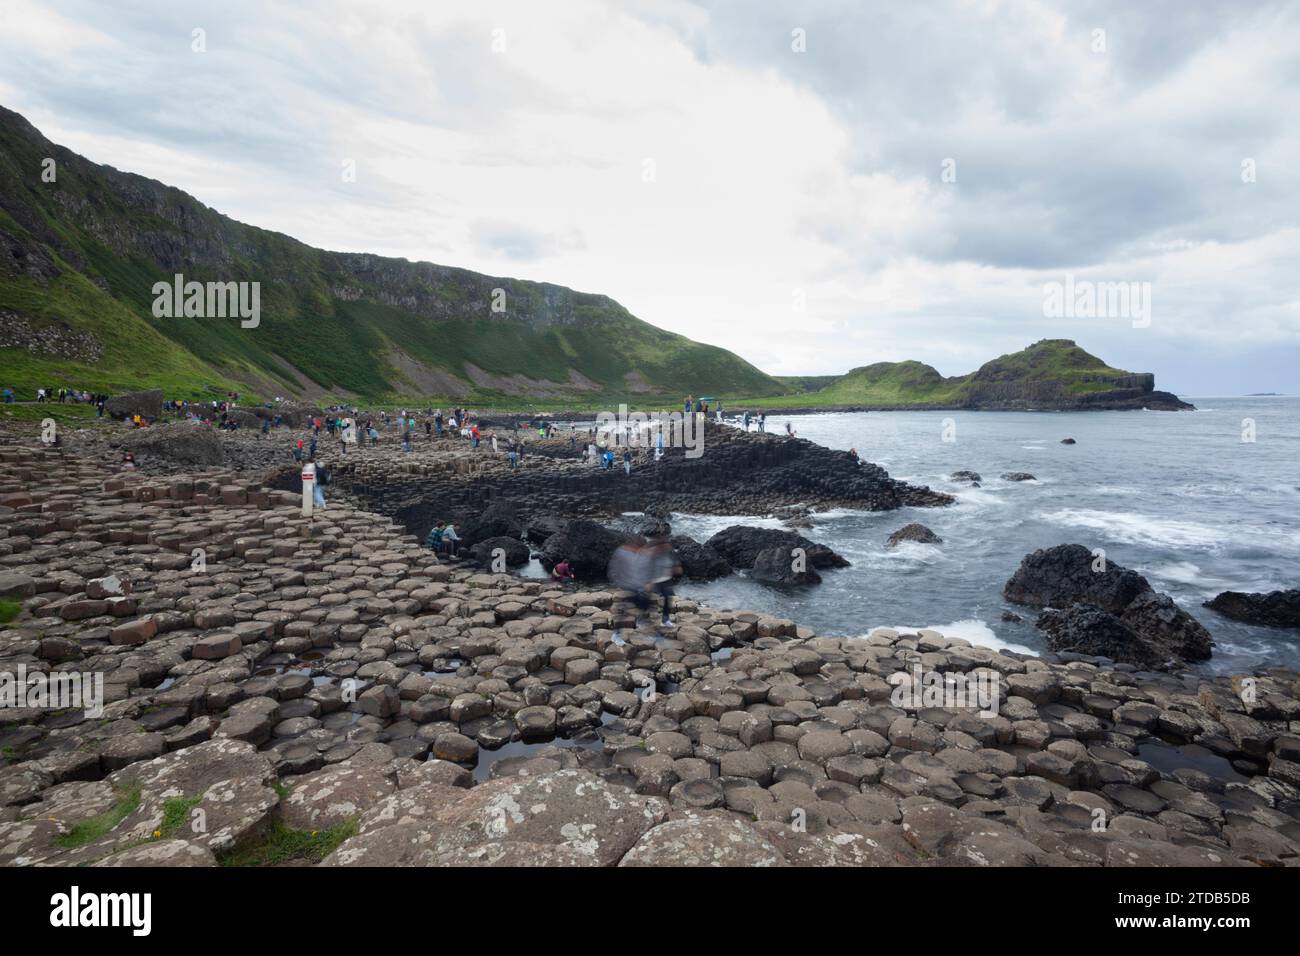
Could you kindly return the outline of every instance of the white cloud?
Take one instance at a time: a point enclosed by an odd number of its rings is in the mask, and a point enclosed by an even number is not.
[[[943,9],[810,3],[797,9],[716,2],[427,3],[411,0],[362,9],[338,0],[307,10],[242,1],[200,10],[153,2],[117,12],[97,3],[0,0],[0,96],[57,142],[107,163],[177,185],[227,214],[333,250],[368,251],[565,284],[613,296],[646,321],[732,349],[777,374],[832,372],[877,360],[917,357],[952,375],[1043,336],[1074,337],[1115,364],[1163,347],[1174,378],[1185,354],[1298,347],[1297,235],[1296,16],[1270,4],[1181,18],[1120,3],[958,2]],[[1069,271],[1081,276],[1154,282],[1156,316],[1139,345],[1136,330],[1043,318],[1041,285]],[[1105,25],[1109,52],[1099,57],[1088,48],[1092,26]],[[1241,157],[1257,158],[1260,182],[1240,183]],[[791,27],[807,26],[808,53],[790,51]],[[207,53],[189,49],[193,26],[207,30]],[[940,162],[956,158],[958,182],[940,182]],[[355,161],[356,182],[341,177],[344,160]]]

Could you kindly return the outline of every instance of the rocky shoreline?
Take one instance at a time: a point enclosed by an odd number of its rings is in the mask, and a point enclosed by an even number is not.
[[[133,475],[117,472],[118,445],[141,437],[109,425],[49,447],[11,427],[0,436],[0,593],[13,594],[22,611],[0,634],[0,672],[103,675],[103,714],[33,706],[0,708],[0,865],[961,865],[1294,865],[1300,857],[1300,692],[1297,673],[1276,667],[1225,679],[1065,652],[1034,657],[974,646],[932,631],[822,637],[790,620],[678,601],[672,630],[633,630],[619,593],[597,583],[575,590],[436,558],[416,535],[427,515],[475,521],[491,504],[532,502],[530,524],[586,501],[590,517],[657,508],[764,514],[783,507],[942,505],[941,497],[806,442],[716,436],[703,468],[685,460],[637,483],[566,460],[564,436],[530,450],[518,471],[456,445],[406,456],[386,446],[353,457],[326,510],[305,521],[283,463],[285,443],[218,435],[223,464],[205,467],[149,456]],[[947,696],[899,695],[921,673],[993,691],[983,711]],[[1117,577],[1117,618],[1142,594]]]

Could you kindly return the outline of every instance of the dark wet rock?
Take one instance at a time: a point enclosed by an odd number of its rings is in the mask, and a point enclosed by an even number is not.
[[[982,481],[980,474],[970,470],[960,470],[950,474],[949,479],[953,481],[964,481],[978,483]]]
[[[942,539],[927,527],[919,523],[912,522],[906,525],[892,533],[888,540],[888,545],[892,548],[905,541],[937,544],[942,543]]]
[[[1212,654],[1213,641],[1209,632],[1185,611],[1178,607],[1169,595],[1147,592],[1139,595],[1124,609],[1121,618],[1142,639],[1175,659],[1195,662],[1209,659]]]
[[[821,569],[847,567],[849,562],[826,546],[815,543],[803,536],[791,531],[734,525],[712,536],[706,543],[729,562],[733,568],[752,568],[760,552],[770,549],[783,549],[788,553],[797,548],[802,549],[810,567]]]
[[[679,559],[686,577],[693,580],[710,580],[731,574],[733,570],[727,560],[708,544],[703,544],[687,536],[682,535],[671,538],[672,546]]]
[[[790,549],[779,547],[763,549],[757,555],[749,575],[754,579],[768,585],[779,587],[790,587],[820,583],[821,577],[811,565],[811,560],[806,556],[795,556]]]
[[[474,518],[457,529],[464,547],[471,547],[488,539],[504,537],[518,541],[522,538],[525,528],[525,524],[516,507],[511,502],[499,501],[491,504]]]
[[[1140,594],[1151,590],[1149,583],[1139,574],[1094,554],[1082,545],[1068,544],[1038,550],[1026,556],[1004,588],[1004,597],[1016,603],[1040,607],[1063,608],[1079,602],[1089,603],[1112,613],[1120,613]]]
[[[552,515],[538,515],[530,517],[525,527],[525,536],[529,543],[536,545],[541,545],[550,537],[563,531],[568,524],[570,519]]]
[[[1256,625],[1280,628],[1300,628],[1300,588],[1262,593],[1248,593],[1232,591],[1222,592],[1209,601],[1203,605],[1231,619]]]
[[[1040,615],[1036,623],[1046,634],[1049,648],[1056,652],[1066,651],[1083,654],[1107,657],[1113,660],[1147,666],[1157,666],[1164,663],[1157,653],[1116,616],[1092,604],[1079,603],[1062,610],[1049,610]]]
[[[597,580],[603,578],[612,555],[622,542],[621,536],[593,521],[579,519],[570,522],[564,530],[548,538],[541,549],[541,559],[544,566],[550,568],[563,560],[567,560],[575,576],[587,580]]]
[[[666,535],[671,535],[671,526],[665,518],[652,515],[620,515],[609,522],[609,529],[621,535],[636,535],[644,537],[652,537]]]
[[[1072,438],[1066,438],[1062,439],[1060,443],[1070,445],[1076,444],[1076,440]]]
[[[190,466],[221,465],[225,459],[224,449],[216,429],[201,424],[182,422],[154,426],[129,432],[117,441],[118,447],[131,451],[139,464],[157,458],[175,465]]]
[[[1076,604],[1090,605],[1119,619],[1146,650],[1136,650],[1136,645],[1107,619],[1090,612],[1064,617],[1047,615],[1045,626],[1063,650],[1068,645],[1086,646],[1107,644],[1130,649],[1118,659],[1136,663],[1206,660],[1211,656],[1213,641],[1208,631],[1166,595],[1156,593],[1142,576],[1092,553],[1080,545],[1062,545],[1037,551],[1025,557],[1004,588],[1004,597],[1017,603],[1062,610]]]
[[[530,549],[524,541],[516,537],[491,537],[478,542],[470,550],[476,564],[484,568],[492,568],[496,550],[500,548],[507,569],[527,564],[530,556]]]
[[[1010,472],[1001,474],[1001,479],[1016,482],[1033,481],[1037,480],[1034,475],[1024,472]]]

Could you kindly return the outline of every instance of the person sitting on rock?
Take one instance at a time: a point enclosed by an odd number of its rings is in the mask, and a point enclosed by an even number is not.
[[[440,521],[431,529],[424,542],[424,547],[437,553],[441,550],[444,524]]]
[[[136,470],[136,464],[133,453],[128,451],[124,455],[122,464],[123,470],[130,471]]]
[[[456,557],[457,547],[460,539],[455,530],[454,525],[449,523],[444,527],[442,538],[442,544],[447,554],[451,557]]]

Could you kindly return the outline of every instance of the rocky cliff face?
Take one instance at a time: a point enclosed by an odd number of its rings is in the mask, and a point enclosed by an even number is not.
[[[294,395],[325,391],[371,399],[452,398],[484,404],[513,398],[554,401],[574,397],[616,400],[633,392],[673,398],[707,388],[722,394],[773,395],[783,390],[781,384],[724,349],[707,346],[643,323],[607,296],[423,262],[315,249],[284,235],[234,221],[174,187],[92,162],[50,142],[20,115],[0,108],[0,309],[8,309],[33,328],[64,322],[106,338],[101,371],[79,372],[84,384],[113,391],[115,386],[152,387],[164,376],[197,394],[207,389]],[[180,273],[189,281],[256,282],[261,286],[261,325],[242,336],[200,321],[161,321],[152,316],[153,286]],[[167,339],[151,380],[129,378],[139,363],[121,362],[143,340]],[[58,377],[48,365],[35,358],[27,362],[32,383]],[[42,177],[53,159],[54,181]]]

